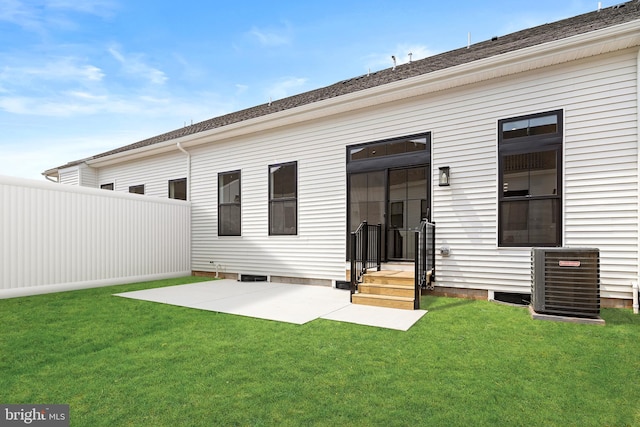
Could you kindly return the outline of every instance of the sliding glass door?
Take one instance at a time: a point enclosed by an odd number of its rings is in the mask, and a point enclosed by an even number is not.
[[[427,178],[428,174],[427,167],[418,167],[409,169],[389,170],[388,189],[388,215],[389,220],[387,224],[387,258],[393,260],[399,260],[414,259],[415,243],[415,232],[419,227],[421,220],[427,217]]]
[[[429,133],[355,145],[347,147],[348,225],[349,235],[365,220],[372,225],[382,224],[382,260],[414,260],[414,232],[419,226],[422,219],[428,217],[431,137]],[[349,245],[347,245],[347,257],[349,257]]]
[[[366,220],[370,224],[381,224],[383,228],[383,258],[390,260],[410,260],[414,258],[414,232],[419,227],[421,219],[427,217],[428,197],[428,166],[399,169],[387,169],[373,172],[355,173],[349,175],[349,217],[350,231],[354,232],[361,222]]]

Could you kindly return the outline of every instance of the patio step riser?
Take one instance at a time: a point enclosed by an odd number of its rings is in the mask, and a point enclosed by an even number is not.
[[[400,309],[413,310],[414,308],[414,303],[413,298],[397,297],[388,297],[370,294],[360,294],[362,293],[352,295],[352,302],[355,304],[383,307]]]
[[[391,276],[379,276],[379,277],[364,275],[364,283],[380,285],[400,285],[412,287],[414,286],[414,278],[403,278]]]
[[[361,294],[369,294],[382,295],[399,296],[404,297],[413,298],[415,293],[413,286],[383,285],[364,283],[359,285],[358,289]]]
[[[363,280],[364,283],[368,283],[382,285],[399,285],[414,287],[414,273],[411,271],[402,271],[384,270],[382,271],[371,271],[364,275]]]
[[[407,271],[389,270],[387,271],[372,271],[364,275],[362,283],[358,285],[358,293],[352,296],[352,303],[357,304],[410,310],[414,310],[414,277],[413,272]]]

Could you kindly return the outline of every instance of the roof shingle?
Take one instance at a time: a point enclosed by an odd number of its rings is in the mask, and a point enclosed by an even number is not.
[[[74,166],[86,161],[140,148],[259,117],[347,94],[422,75],[525,48],[589,32],[640,19],[640,1],[636,0],[581,15],[531,28],[488,40],[405,64],[349,79],[324,87],[213,118],[181,128],[87,158],[75,161],[53,169],[61,169]]]

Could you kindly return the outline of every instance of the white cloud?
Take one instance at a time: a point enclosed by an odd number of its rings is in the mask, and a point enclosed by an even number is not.
[[[82,114],[88,114],[95,113],[101,110],[101,106],[105,103],[105,98],[98,103],[98,98],[89,95],[79,96],[80,92],[76,93],[66,93],[67,97],[55,98],[15,96],[0,97],[0,110],[13,114],[64,117]]]
[[[292,40],[291,29],[289,24],[285,22],[284,28],[276,29],[261,29],[254,27],[250,30],[248,34],[264,46],[271,47],[290,44]]]
[[[71,91],[67,93],[67,94],[72,97],[78,98],[83,100],[94,101],[105,101],[109,98],[105,95],[97,95],[90,93],[82,91]]]
[[[169,79],[164,72],[153,67],[145,63],[141,54],[135,54],[126,56],[119,51],[116,47],[110,47],[108,50],[111,55],[122,65],[123,69],[127,74],[144,79],[153,84],[158,85],[162,85]]]
[[[8,22],[31,31],[42,31],[42,18],[38,16],[37,10],[24,2],[19,0],[0,0],[0,21]]]
[[[117,5],[114,1],[108,0],[48,0],[46,3],[46,7],[50,9],[68,10],[69,11],[84,13],[104,17],[111,16]]]
[[[65,12],[74,12],[88,14],[98,16],[105,18],[111,16],[117,5],[112,0],[42,0],[38,2],[19,0],[0,0],[0,21],[8,22],[23,28],[28,31],[39,33],[46,33],[47,29],[60,27],[65,28],[72,28],[76,25],[65,16]]]
[[[6,65],[0,72],[0,83],[4,83],[7,88],[20,86],[31,87],[36,83],[40,81],[71,81],[76,83],[91,82],[98,82],[102,80],[105,75],[101,69],[91,64],[82,64],[80,59],[69,57],[63,58],[47,58],[42,62],[37,64],[33,64],[33,58],[29,58],[31,61],[30,65]],[[21,62],[21,58],[4,58],[5,64],[13,62]]]
[[[301,92],[304,86],[308,80],[307,78],[287,77],[274,84],[267,89],[267,96],[274,100],[281,99],[294,94]]]

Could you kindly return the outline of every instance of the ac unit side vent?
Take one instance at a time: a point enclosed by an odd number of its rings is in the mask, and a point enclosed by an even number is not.
[[[599,316],[600,310],[599,250],[591,248],[532,248],[532,309],[537,312],[561,316],[594,318]]]

